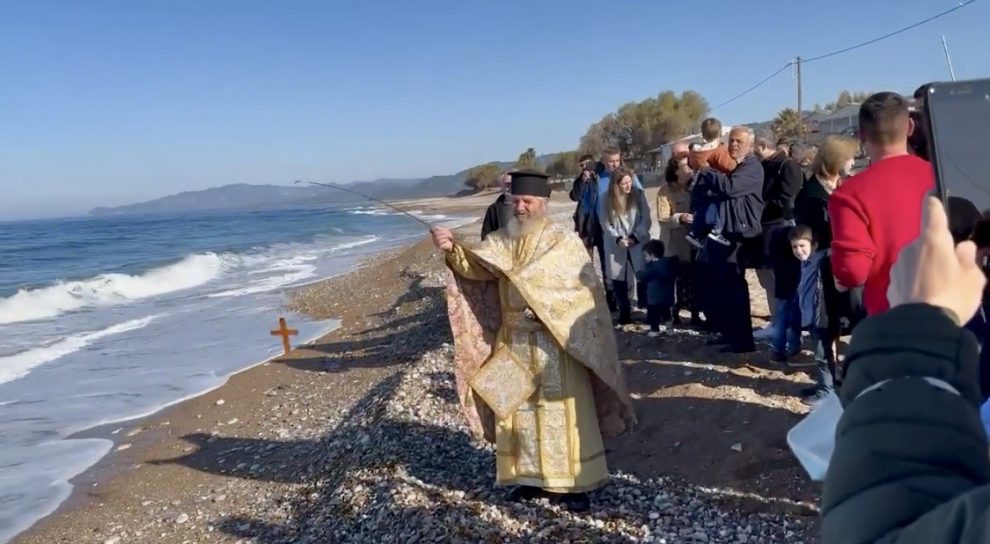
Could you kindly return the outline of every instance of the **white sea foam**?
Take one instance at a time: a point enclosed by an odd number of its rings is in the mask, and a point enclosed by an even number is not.
[[[249,276],[268,275],[261,279],[254,281],[248,285],[209,294],[206,298],[226,298],[268,292],[296,284],[317,275],[317,267],[308,263],[319,258],[315,253],[310,252],[283,259],[268,262],[266,267],[248,271]],[[334,253],[370,244],[380,239],[378,235],[372,235],[359,239],[334,245],[327,249],[326,253]]]
[[[102,330],[84,333],[68,337],[44,346],[20,352],[10,356],[0,357],[0,384],[15,380],[24,377],[34,368],[80,350],[98,340],[105,337],[145,327],[161,315],[154,315],[143,318],[128,321],[111,326]]]
[[[361,215],[382,216],[393,215],[393,214],[384,210],[378,209],[359,209],[347,212],[352,215]]]
[[[368,208],[364,209],[358,209],[347,212],[352,215],[388,216],[403,216],[404,214],[397,211],[391,211],[387,209],[375,208]],[[406,213],[427,220],[432,220],[437,221],[447,219],[448,216],[441,214],[427,214],[424,212],[417,210],[411,210]]]
[[[354,248],[369,244],[379,240],[381,238],[375,234],[361,239],[336,245],[330,248],[330,252],[334,252]]]
[[[211,252],[187,256],[179,262],[153,269],[139,275],[130,275],[114,273],[100,275],[86,280],[58,282],[51,286],[30,290],[23,289],[11,296],[0,300],[0,324],[6,324],[50,318],[72,311],[92,307],[109,306],[199,286],[219,277],[228,265],[228,257]]]
[[[255,282],[245,287],[233,289],[207,295],[208,298],[220,298],[233,297],[271,291],[296,283],[316,275],[316,267],[311,265],[298,265],[291,267],[287,267],[289,270],[282,274],[277,276],[271,276]]]

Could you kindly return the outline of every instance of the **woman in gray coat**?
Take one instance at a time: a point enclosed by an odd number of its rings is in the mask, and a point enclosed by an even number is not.
[[[648,203],[642,188],[634,187],[632,171],[624,168],[620,168],[611,173],[609,188],[605,198],[599,199],[599,217],[604,234],[605,272],[613,283],[619,314],[618,325],[625,325],[631,323],[631,305],[629,297],[629,281],[635,281],[636,272],[644,269],[645,262],[642,250],[644,244],[650,240],[651,216]]]

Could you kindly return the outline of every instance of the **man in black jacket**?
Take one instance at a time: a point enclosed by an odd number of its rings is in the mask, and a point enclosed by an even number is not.
[[[504,192],[489,206],[484,217],[482,226],[481,239],[484,240],[489,234],[498,230],[502,227],[508,224],[509,219],[513,216],[513,205],[509,197],[511,186],[511,176],[509,172],[506,172],[501,175],[500,182]]]
[[[795,198],[803,186],[804,174],[800,164],[789,156],[789,145],[775,145],[768,140],[761,138],[755,143],[755,153],[762,161],[764,172],[762,193],[765,206],[761,219],[762,231],[762,249],[758,262],[754,263],[758,268],[757,275],[761,286],[766,292],[771,318],[776,314],[775,298],[785,298],[786,292],[779,297],[776,292],[777,283],[774,273],[774,264],[775,246],[788,245],[787,234],[789,227],[793,226],[794,214],[793,210]],[[762,337],[769,337],[773,327],[769,327],[762,333],[757,334]],[[786,281],[781,286],[787,291]]]
[[[706,293],[704,302],[706,316],[712,317],[722,336],[720,343],[728,344],[724,351],[735,353],[747,353],[755,350],[751,323],[748,285],[745,278],[745,269],[749,260],[744,250],[750,245],[747,241],[759,237],[761,230],[760,219],[764,212],[762,189],[764,176],[762,164],[753,154],[753,131],[747,127],[739,126],[733,128],[729,135],[728,151],[738,165],[732,173],[727,175],[710,168],[703,169],[698,175],[698,182],[710,187],[713,199],[726,201],[728,205],[723,234],[730,242],[729,247],[718,244],[707,244],[702,257],[706,271],[705,284],[701,290]]]
[[[569,195],[570,200],[577,203],[573,217],[575,225],[575,230],[584,242],[586,247],[594,248],[594,238],[593,233],[588,233],[587,219],[591,210],[586,210],[582,201],[582,197],[591,185],[597,193],[597,179],[593,157],[587,154],[581,156],[578,161],[581,171],[574,180]]]
[[[925,204],[920,238],[903,250],[893,268],[888,295],[892,311],[865,320],[855,332],[846,361],[847,372],[839,397],[845,409],[836,429],[835,448],[825,480],[821,507],[824,544],[877,542],[933,544],[990,542],[990,461],[987,438],[979,415],[978,348],[974,335],[960,326],[977,312],[986,278],[976,263],[976,246],[967,240],[955,248],[941,201],[929,197]]]

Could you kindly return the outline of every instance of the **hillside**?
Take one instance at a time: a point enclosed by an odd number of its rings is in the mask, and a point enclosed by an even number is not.
[[[115,207],[99,207],[90,211],[91,216],[108,216],[183,213],[222,210],[287,208],[305,206],[361,202],[362,198],[352,194],[323,187],[304,185],[267,185],[234,184],[200,190],[183,192],[144,202]],[[469,168],[450,175],[439,175],[426,178],[388,179],[350,183],[342,186],[384,200],[431,198],[451,196],[465,188],[464,181]],[[555,158],[556,153],[539,157],[540,164],[547,164]],[[512,166],[513,162],[499,162],[500,167],[507,169]]]

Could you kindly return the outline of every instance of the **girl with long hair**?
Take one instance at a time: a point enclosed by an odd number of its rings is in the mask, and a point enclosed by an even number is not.
[[[606,258],[603,264],[606,274],[612,281],[619,313],[618,325],[625,325],[631,323],[631,304],[629,296],[630,281],[634,281],[636,272],[642,270],[646,266],[641,246],[650,240],[651,216],[649,206],[643,190],[634,184],[632,171],[621,166],[611,173],[609,186],[605,198],[601,199],[599,216],[604,234],[604,246]]]

